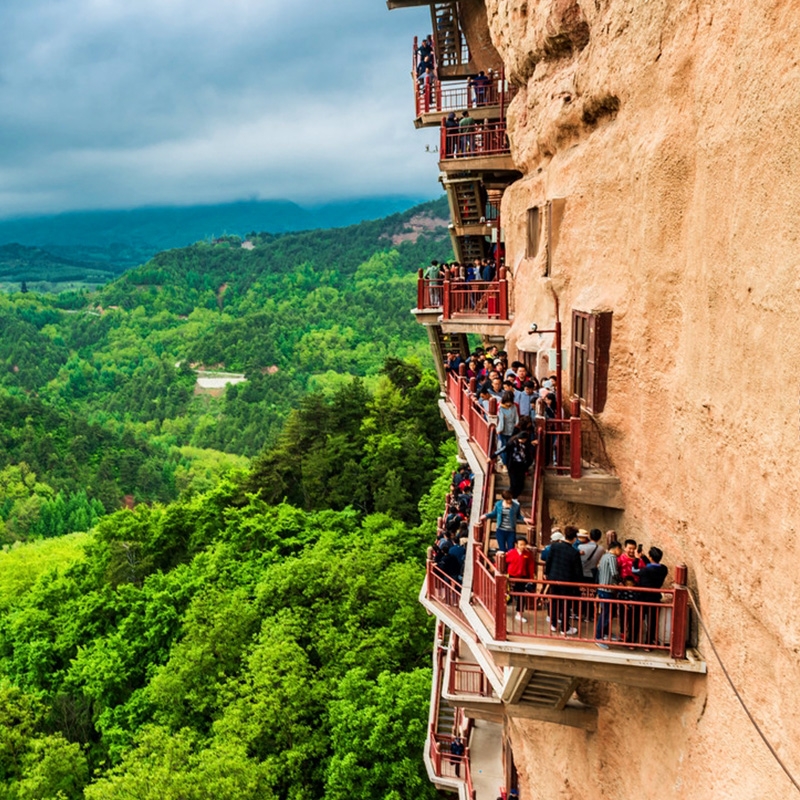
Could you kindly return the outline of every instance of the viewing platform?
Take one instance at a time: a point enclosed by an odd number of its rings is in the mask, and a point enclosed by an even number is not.
[[[448,274],[441,280],[423,278],[420,269],[417,284],[417,306],[412,311],[420,323],[440,325],[446,333],[472,333],[488,335],[503,335],[512,321],[508,308],[508,282],[505,269],[501,267],[498,279],[493,281],[473,281],[455,280]]]
[[[505,118],[505,109],[517,92],[516,87],[507,84],[503,76],[486,76],[484,80],[474,76],[456,81],[420,80],[416,74],[411,76],[414,82],[415,106],[415,128],[437,127],[441,125],[443,116],[453,112],[460,116],[463,111],[467,110],[472,118],[481,122]]]
[[[472,173],[514,173],[518,172],[512,159],[505,120],[479,121],[474,118],[474,124],[452,128],[447,128],[442,120],[440,136],[440,171],[448,175],[467,172]]]

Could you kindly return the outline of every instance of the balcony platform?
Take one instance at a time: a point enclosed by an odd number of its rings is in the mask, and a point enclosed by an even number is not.
[[[510,153],[502,153],[500,154],[484,154],[472,155],[468,154],[453,158],[447,158],[439,161],[439,170],[446,175],[452,175],[465,172],[476,173],[519,173]]]
[[[451,108],[444,110],[437,110],[433,109],[429,111],[420,113],[414,120],[415,128],[420,129],[433,127],[437,128],[441,127],[442,121],[451,111],[455,111],[459,117],[462,110],[466,110],[466,103],[463,108]],[[501,109],[499,105],[485,105],[487,106],[473,107],[469,108],[470,116],[477,121],[489,121],[498,118]],[[446,69],[455,69],[455,67],[443,68]]]
[[[590,467],[584,467],[580,478],[574,479],[567,475],[558,475],[545,470],[544,481],[544,491],[548,499],[559,500],[574,503],[591,505],[616,509],[624,509],[624,504],[620,479],[602,470]]]
[[[433,5],[435,0],[387,0],[387,8],[390,10]]]

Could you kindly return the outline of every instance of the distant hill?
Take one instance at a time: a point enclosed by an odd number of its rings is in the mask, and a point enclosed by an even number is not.
[[[114,271],[94,264],[56,255],[42,248],[25,246],[17,243],[0,245],[0,283],[20,283],[24,281],[30,284],[41,282],[57,282],[104,283],[116,276]]]
[[[87,211],[45,216],[0,220],[0,244],[18,244],[46,249],[52,258],[92,265],[96,269],[118,274],[128,267],[143,263],[160,251],[186,246],[198,241],[228,234],[244,235],[252,231],[284,232],[344,226],[406,210],[422,199],[407,197],[385,197],[361,199],[304,208],[290,201],[245,201],[223,204],[180,207],[151,207],[120,211]]]

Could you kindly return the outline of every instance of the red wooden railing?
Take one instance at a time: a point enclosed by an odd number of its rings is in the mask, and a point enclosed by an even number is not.
[[[469,747],[465,748],[465,755],[455,755],[450,752],[450,748],[455,737],[451,736],[438,734],[431,729],[430,738],[430,756],[434,772],[438,777],[465,780],[469,797],[472,797],[472,782],[469,761]]]
[[[568,629],[577,631],[569,637],[571,641],[592,642],[603,642],[602,632],[597,627],[603,613],[609,616],[609,636],[616,629],[617,635],[615,642],[609,639],[608,644],[624,645],[632,649],[646,649],[667,651],[676,658],[684,658],[686,631],[675,630],[675,601],[680,589],[659,590],[635,588],[635,600],[623,600],[616,597],[602,598],[597,596],[597,590],[614,591],[614,587],[604,587],[593,584],[575,584],[543,581],[538,584],[542,588],[534,592],[517,591],[512,580],[510,595],[512,604],[523,616],[522,621],[516,616],[508,618],[507,635],[536,638],[557,639]]]
[[[476,83],[473,78],[463,81],[420,80],[415,70],[413,76],[415,87],[415,110],[418,117],[425,113],[454,112],[476,108],[483,108],[491,106],[499,106],[504,109],[517,93],[516,87],[507,84],[502,74],[493,78],[487,78],[486,84]]]
[[[482,697],[491,697],[491,686],[481,667],[474,664],[467,664],[451,659],[448,686],[449,695],[474,695]]]
[[[654,650],[667,652],[675,659],[685,658],[688,629],[688,600],[685,565],[676,566],[674,586],[668,589],[654,589],[630,587],[634,599],[621,599],[618,595],[629,587],[605,586],[588,583],[569,583],[535,579],[516,581],[505,576],[503,553],[497,553],[497,563],[493,567],[478,546],[473,546],[473,575],[472,596],[483,608],[489,616],[496,640],[506,640],[508,636],[543,639],[561,639],[567,630],[575,629],[568,637],[571,641],[625,646],[633,650]],[[597,626],[603,618],[608,619],[608,639],[604,639],[605,625]],[[525,591],[526,584],[533,584],[535,591]],[[598,596],[598,591],[609,592],[610,596]]]
[[[501,267],[498,281],[465,281],[454,279],[447,272],[443,280],[424,278],[422,269],[418,271],[417,290],[417,310],[441,309],[443,319],[459,319],[473,317],[485,319],[508,320],[508,284],[506,270]]]
[[[458,376],[448,371],[446,391],[448,401],[455,410],[457,417],[461,422],[478,449],[489,459],[494,453],[495,427],[490,423],[484,410],[477,401],[469,383],[463,375]]]
[[[460,158],[467,158],[506,154],[510,153],[510,148],[505,121],[493,122],[478,122],[465,128],[447,128],[443,119],[441,128],[440,143],[440,160],[446,160]]]
[[[508,320],[508,298],[507,281],[505,268],[501,267],[499,273],[499,281],[470,281],[454,280],[446,274],[442,288],[442,313],[443,319],[474,316],[502,320]]]
[[[421,310],[430,309],[440,309],[442,305],[442,289],[443,281],[439,279],[427,279],[422,277],[423,270],[419,270],[417,285],[417,309]]]
[[[461,585],[440,570],[433,562],[428,561],[426,565],[426,598],[446,607],[451,614],[463,620],[463,615],[459,607],[461,596]]]

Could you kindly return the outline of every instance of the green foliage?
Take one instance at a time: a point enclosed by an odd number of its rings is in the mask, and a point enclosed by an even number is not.
[[[86,533],[75,533],[54,539],[37,541],[26,544],[19,543],[0,551],[0,612],[9,608],[35,583],[39,576],[58,567],[66,568],[83,556],[84,547],[88,540]]]

